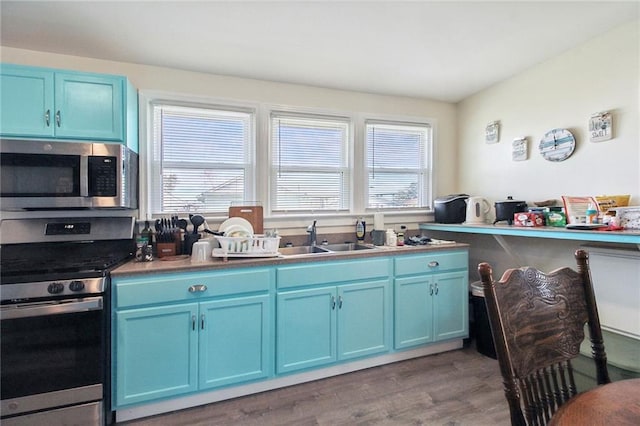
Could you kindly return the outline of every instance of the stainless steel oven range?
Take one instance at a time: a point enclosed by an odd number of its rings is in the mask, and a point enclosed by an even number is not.
[[[0,324],[2,336],[0,340],[0,422],[3,426],[22,425],[103,425],[111,422],[109,381],[110,359],[109,271],[133,256],[135,245],[133,238],[134,217],[74,217],[70,218],[49,218],[5,219],[0,224],[0,299]]]

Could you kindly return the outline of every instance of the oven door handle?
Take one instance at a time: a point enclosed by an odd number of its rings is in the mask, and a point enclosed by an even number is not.
[[[78,300],[58,302],[52,302],[10,305],[4,305],[0,311],[0,320],[4,320],[33,317],[63,314],[99,310],[103,310],[103,297],[90,297]]]

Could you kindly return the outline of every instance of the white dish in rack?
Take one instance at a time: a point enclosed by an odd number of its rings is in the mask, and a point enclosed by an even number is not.
[[[250,222],[243,218],[237,217],[233,217],[226,220],[221,224],[219,228],[219,232],[222,232],[226,235],[231,232],[243,232],[249,236],[253,235],[254,231],[253,227]]]

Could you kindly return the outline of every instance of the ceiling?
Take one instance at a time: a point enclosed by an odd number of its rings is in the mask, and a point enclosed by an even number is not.
[[[639,18],[639,2],[583,1],[467,1],[303,1],[114,1],[108,2],[86,1],[2,1],[0,43],[9,47],[274,81],[374,93],[425,98],[456,102],[624,23]]]

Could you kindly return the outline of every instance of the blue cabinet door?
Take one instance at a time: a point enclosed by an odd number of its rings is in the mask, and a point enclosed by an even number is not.
[[[123,102],[124,86],[124,78],[115,76],[98,76],[60,72],[55,74],[55,120],[56,137],[61,138],[123,141],[124,137],[124,110],[125,106]]]
[[[336,344],[336,312],[337,304],[335,287],[320,288],[278,293],[277,298],[277,373],[284,373],[327,364],[336,361],[337,357]]]
[[[385,352],[390,349],[391,335],[391,312],[389,288],[389,279],[363,283],[338,286],[338,359],[342,360]]]
[[[4,137],[78,139],[84,140],[124,142],[126,122],[125,113],[128,107],[135,107],[136,115],[131,117],[130,129],[137,129],[137,97],[124,77],[107,75],[58,71],[49,69],[7,64],[0,64],[1,109],[0,114],[0,132]],[[131,141],[132,148],[137,148],[135,141]]]
[[[269,328],[271,311],[268,295],[263,295],[220,300],[200,303],[199,320],[200,335],[199,360],[199,388],[204,389],[268,377],[271,373],[271,358],[270,353],[273,349],[270,340]]]
[[[119,406],[183,394],[196,390],[198,385],[197,377],[198,335],[197,321],[198,303],[189,303],[162,307],[134,309],[116,313],[117,336],[116,340],[115,357],[116,374],[114,388],[114,403]]]
[[[399,278],[395,280],[395,326],[394,340],[395,348],[400,349],[429,343],[433,341],[433,287],[432,276],[418,276],[416,277]]]
[[[435,337],[437,341],[460,337],[466,337],[468,334],[468,296],[467,271],[454,272],[438,274],[434,278],[435,295],[434,299]]]
[[[3,136],[48,137],[54,137],[54,81],[53,74],[49,71],[34,69],[6,64],[1,64],[0,69],[0,132]]]

